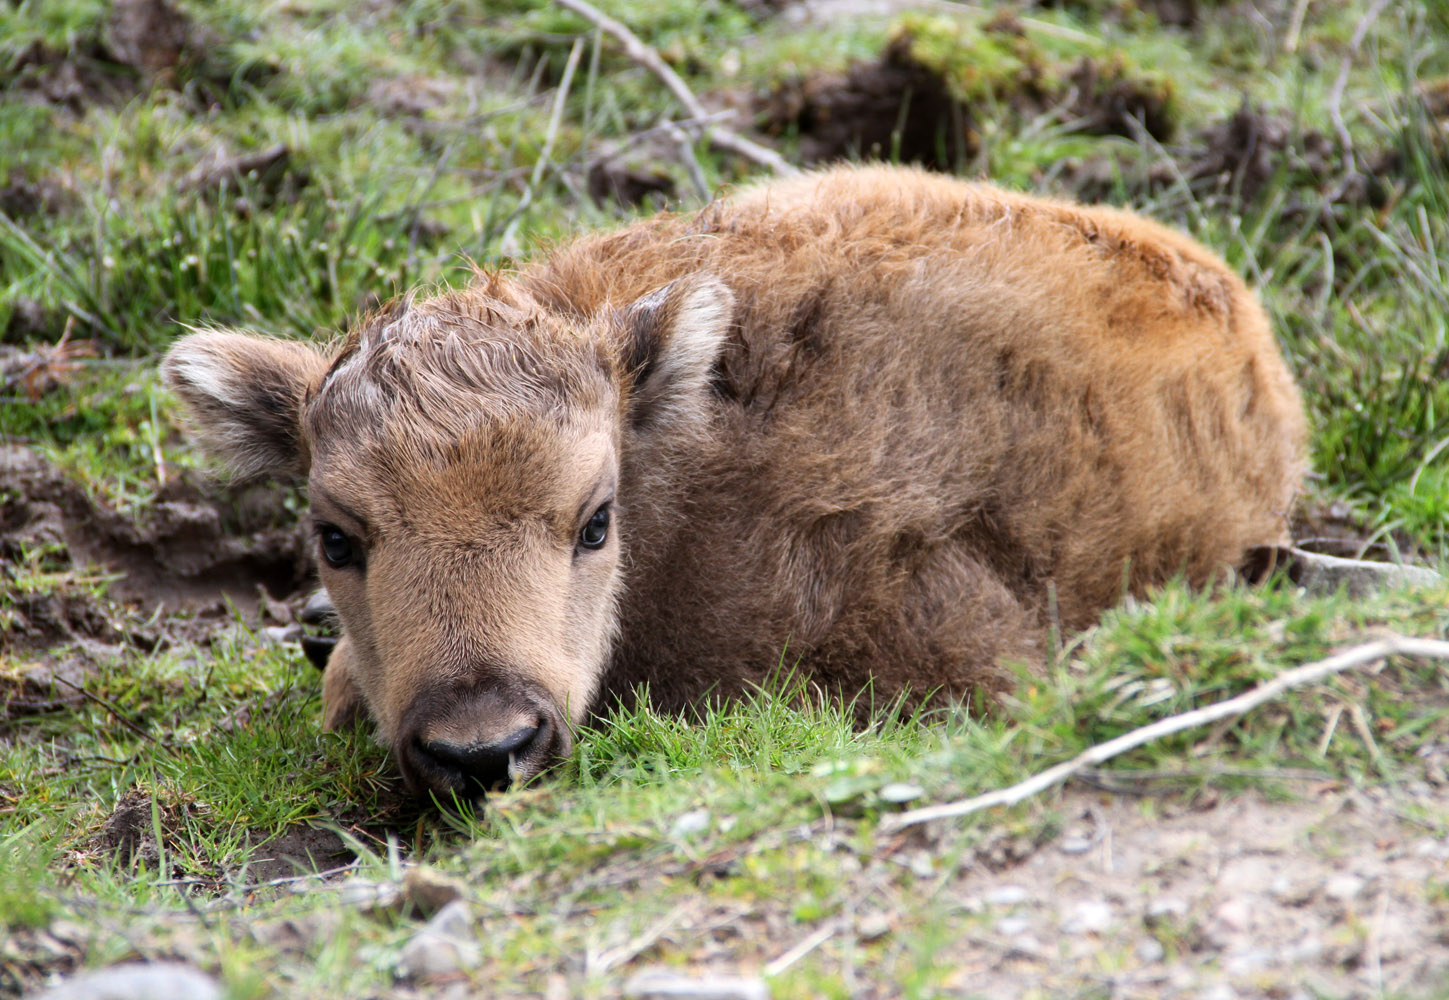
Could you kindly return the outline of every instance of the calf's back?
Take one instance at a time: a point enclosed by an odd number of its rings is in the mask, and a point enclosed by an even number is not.
[[[625,451],[624,494],[634,504],[630,578],[606,694],[619,697],[643,680],[660,703],[677,708],[709,689],[729,693],[781,663],[803,665],[817,682],[851,694],[872,680],[877,695],[1000,688],[1005,659],[1037,659],[1050,588],[1066,628],[1080,628],[1123,595],[1179,574],[1196,583],[1239,562],[1247,547],[1286,541],[1289,512],[1306,467],[1302,406],[1260,306],[1220,260],[1180,234],[1124,212],[1046,201],[912,171],[866,167],[758,187],[692,216],[666,217],[566,245],[520,275],[520,283],[550,308],[577,315],[635,299],[680,276],[706,270],[724,279],[736,295],[735,325],[717,361],[707,419],[675,436],[644,435]]]

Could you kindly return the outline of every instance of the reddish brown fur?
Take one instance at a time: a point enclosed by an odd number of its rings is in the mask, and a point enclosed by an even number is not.
[[[970,695],[1001,690],[1009,661],[1039,661],[1050,588],[1066,628],[1081,628],[1121,596],[1178,574],[1200,584],[1254,545],[1281,542],[1306,463],[1301,403],[1259,305],[1221,261],[1187,238],[1125,212],[1050,202],[911,170],[848,167],[748,190],[692,216],[664,216],[564,245],[523,270],[377,316],[330,361],[299,347],[292,363],[294,448],[276,445],[275,420],[246,432],[217,416],[217,398],[283,382],[275,345],[254,353],[234,335],[201,334],[174,350],[165,370],[221,452],[253,467],[310,468],[314,508],[331,523],[359,510],[367,524],[367,573],[323,572],[349,635],[327,674],[330,720],[367,707],[387,738],[489,742],[541,716],[559,730],[648,683],[652,701],[673,710],[759,682],[782,661],[848,697],[872,682],[877,700],[906,691]],[[614,536],[599,557],[562,554],[606,486],[616,491]],[[562,734],[518,771],[533,774],[568,743]],[[422,768],[414,780],[450,787]]]

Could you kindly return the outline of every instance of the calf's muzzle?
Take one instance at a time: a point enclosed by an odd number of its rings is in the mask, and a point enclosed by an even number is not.
[[[498,685],[434,689],[415,699],[393,744],[404,777],[415,792],[474,798],[528,781],[569,753],[573,741],[566,721],[543,690],[530,683],[506,682]]]

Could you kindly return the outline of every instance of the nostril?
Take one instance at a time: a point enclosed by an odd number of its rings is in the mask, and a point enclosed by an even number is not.
[[[510,766],[514,758],[527,749],[538,735],[539,727],[525,727],[496,742],[460,745],[442,741],[418,742],[417,747],[421,757],[446,774],[453,783],[466,786],[475,785],[486,791],[500,790],[507,787],[511,781]]]

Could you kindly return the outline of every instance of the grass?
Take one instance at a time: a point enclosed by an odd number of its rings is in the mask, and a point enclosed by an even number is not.
[[[1048,843],[1066,824],[1056,795],[910,839],[881,832],[877,819],[900,808],[1006,785],[1135,726],[1238,693],[1273,673],[1381,629],[1442,638],[1449,632],[1449,590],[1308,596],[1287,584],[1196,593],[1175,585],[1108,614],[987,720],[950,708],[856,727],[853,714],[790,681],[687,720],[640,709],[604,719],[551,778],[471,813],[420,809],[400,800],[387,757],[364,731],[320,734],[317,674],[298,654],[231,621],[207,623],[112,600],[105,571],[71,564],[58,542],[0,549],[0,993],[13,996],[60,969],[176,954],[218,973],[231,997],[429,992],[396,977],[415,919],[343,901],[339,881],[255,884],[270,838],[306,827],[358,851],[352,880],[392,885],[413,862],[456,877],[485,932],[469,983],[494,995],[607,994],[641,964],[762,970],[820,929],[849,926],[769,977],[774,997],[856,996],[871,982],[916,997],[969,992],[962,949],[992,930],[960,897],[965,874]],[[586,195],[588,158],[675,113],[657,83],[591,34],[544,169],[535,170],[563,62],[583,23],[543,4],[412,0],[367,14],[337,1],[179,3],[218,42],[156,82],[105,62],[106,5],[71,0],[6,6],[0,26],[0,184],[52,184],[55,206],[0,208],[0,346],[34,353],[71,330],[95,346],[34,399],[17,383],[0,388],[3,439],[41,451],[91,495],[144,523],[163,492],[158,472],[197,473],[151,368],[180,323],[237,325],[291,337],[331,336],[370,303],[421,284],[465,281],[473,260],[494,265],[574,230],[612,224],[638,211]],[[1449,76],[1444,4],[1385,9],[1355,55],[1348,46],[1367,4],[1318,5],[1291,55],[1281,38],[1207,4],[1195,29],[1167,30],[1130,3],[1033,8],[1024,27],[1057,65],[1112,51],[1171,78],[1178,135],[1169,143],[1082,134],[1058,115],[1021,115],[995,94],[975,169],[1011,186],[1073,194],[1087,163],[1108,179],[1092,193],[1135,206],[1215,246],[1260,289],[1307,399],[1314,431],[1313,508],[1341,508],[1356,535],[1443,566],[1449,553],[1449,261],[1449,153],[1419,88]],[[1441,668],[1397,661],[1292,695],[1228,727],[1185,734],[1132,752],[1101,776],[1163,793],[1168,804],[1247,790],[1292,797],[1296,772],[1344,789],[1379,789],[1422,829],[1443,838],[1447,817],[1415,796],[1449,730],[1449,694]],[[868,18],[783,30],[732,3],[604,4],[652,43],[699,92],[764,93],[773,83],[875,57],[897,26]],[[1287,148],[1253,196],[1215,176],[1190,176],[1206,127],[1237,109],[1242,95],[1286,123]],[[26,96],[49,64],[21,58],[36,47],[136,84],[81,111]],[[25,610],[50,599],[91,602],[118,640],[102,650],[70,637],[40,649],[13,634]],[[210,157],[286,146],[281,173],[183,185]],[[136,835],[155,846],[127,861],[102,845],[108,817],[129,792],[150,812]],[[1310,162],[1307,136],[1336,138],[1330,99],[1341,64],[1349,67],[1341,103],[1356,155]],[[692,151],[711,186],[749,175],[697,142]],[[82,660],[84,696],[44,671]],[[54,702],[45,713],[11,711],[21,698]],[[2,519],[26,498],[0,496]],[[966,11],[965,38],[983,21]]]

